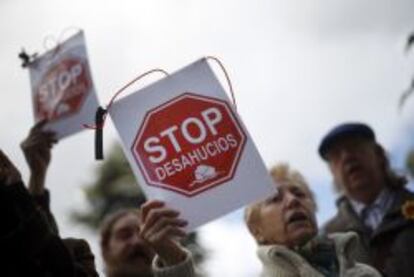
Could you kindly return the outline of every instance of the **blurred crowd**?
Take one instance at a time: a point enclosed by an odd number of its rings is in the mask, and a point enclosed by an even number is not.
[[[316,218],[317,204],[309,184],[302,175],[287,164],[277,164],[269,170],[274,183],[274,193],[266,198],[251,204],[245,210],[245,223],[257,245],[257,255],[262,264],[261,276],[293,277],[297,276],[312,277],[332,276],[351,277],[367,276],[414,277],[414,194],[405,188],[406,178],[397,174],[391,167],[385,150],[377,140],[374,130],[366,124],[353,122],[336,125],[322,137],[318,154],[330,169],[337,194],[337,214],[323,226],[318,226]],[[190,251],[180,244],[180,240],[188,235],[183,229],[188,223],[180,217],[179,212],[168,207],[161,201],[151,199],[135,209],[121,209],[109,215],[101,224],[100,237],[101,253],[92,253],[87,241],[81,238],[63,238],[50,207],[50,194],[45,184],[53,147],[58,142],[53,132],[43,130],[47,121],[41,121],[32,127],[21,146],[30,170],[30,176],[25,185],[19,171],[5,153],[0,150],[0,212],[4,220],[0,229],[1,276],[98,276],[95,264],[95,255],[103,255],[106,276],[112,277],[125,276],[201,276]]]

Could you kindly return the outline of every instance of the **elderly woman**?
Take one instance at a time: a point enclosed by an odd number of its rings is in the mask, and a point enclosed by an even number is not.
[[[246,209],[245,216],[246,223],[250,232],[258,243],[258,255],[263,265],[263,271],[262,276],[292,277],[297,276],[315,277],[324,276],[356,277],[361,276],[381,276],[376,270],[366,265],[354,262],[352,255],[358,245],[358,239],[355,233],[332,234],[328,237],[317,236],[317,224],[315,215],[316,209],[316,203],[314,197],[302,175],[298,172],[290,170],[288,166],[282,164],[272,168],[271,174],[276,184],[278,192],[264,200],[251,205]]]

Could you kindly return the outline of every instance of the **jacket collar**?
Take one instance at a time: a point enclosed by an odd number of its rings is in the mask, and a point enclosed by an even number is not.
[[[342,195],[337,199],[336,204],[338,208],[339,216],[341,219],[343,226],[341,229],[345,232],[354,232],[361,233],[367,235],[371,232],[369,228],[365,226],[357,214],[352,207],[347,197]]]
[[[402,189],[394,190],[395,195],[394,202],[389,210],[385,215],[381,223],[378,228],[374,231],[373,237],[377,237],[385,233],[387,233],[397,229],[400,229],[406,226],[414,223],[414,221],[406,218],[403,216],[402,209],[403,205],[408,201],[414,200],[414,194],[403,187]]]
[[[410,200],[414,200],[414,194],[405,188],[398,189],[390,190],[390,192],[395,194],[393,202],[384,217],[383,220],[378,227],[372,234],[372,238],[375,238],[389,232],[403,227],[410,224],[414,224],[414,220],[407,220],[402,214],[402,207],[406,202]],[[348,199],[344,196],[340,196],[336,202],[340,215],[343,220],[344,224],[344,231],[354,231],[358,233],[370,234],[370,230],[364,225],[353,209]]]
[[[297,269],[300,272],[306,272],[310,270],[316,272],[309,264],[306,260],[293,250],[281,245],[262,245],[258,247],[257,252],[259,258],[262,262],[265,268],[276,266],[290,265]],[[345,233],[336,233],[327,236],[334,241],[336,254],[341,268],[349,267],[352,263],[350,258],[356,250],[358,243],[358,236],[352,232]]]

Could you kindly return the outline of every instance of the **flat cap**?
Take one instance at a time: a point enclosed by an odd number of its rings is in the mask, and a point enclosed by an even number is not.
[[[326,161],[326,155],[332,145],[339,139],[345,137],[357,136],[362,137],[375,141],[375,134],[371,127],[363,123],[354,122],[352,123],[344,123],[339,125],[335,127],[326,134],[323,138],[319,146],[318,151],[321,157]]]

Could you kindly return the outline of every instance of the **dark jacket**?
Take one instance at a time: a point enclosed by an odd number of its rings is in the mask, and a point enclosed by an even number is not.
[[[74,264],[70,253],[60,238],[50,230],[49,225],[45,218],[35,205],[33,200],[21,182],[13,185],[6,186],[0,183],[0,216],[2,224],[2,228],[0,228],[0,248],[1,276],[75,276]]]
[[[87,241],[83,239],[70,238],[66,238],[62,240],[64,244],[68,250],[74,262],[76,277],[95,277],[99,276],[96,270],[95,259]]]
[[[87,241],[83,239],[71,238],[66,238],[61,240],[65,246],[68,250],[73,261],[75,273],[76,277],[94,277],[98,276],[96,269],[94,256],[91,250]],[[54,234],[59,235],[59,231],[58,226],[54,217],[50,209],[50,196],[49,192],[46,188],[43,193],[32,197],[38,209],[42,213],[46,220],[50,229]]]
[[[80,276],[97,276],[93,260],[93,256],[86,242],[81,240],[66,240],[61,239],[49,222],[48,217],[35,202],[22,183],[19,183],[7,186],[0,184],[0,216],[2,224],[0,230],[0,276],[43,276],[75,277]]]
[[[329,233],[354,231],[359,234],[362,244],[362,248],[358,251],[356,259],[361,262],[369,264],[375,267],[389,277],[414,277],[414,217],[403,214],[403,206],[408,203],[414,203],[414,194],[403,188],[393,190],[395,197],[391,207],[384,217],[377,229],[372,232],[364,225],[352,208],[351,205],[346,197],[340,198],[337,203],[338,209],[337,215],[325,224],[322,232]]]

